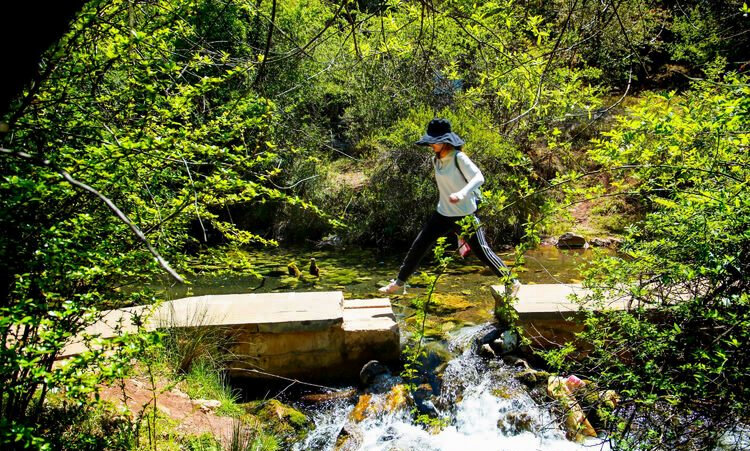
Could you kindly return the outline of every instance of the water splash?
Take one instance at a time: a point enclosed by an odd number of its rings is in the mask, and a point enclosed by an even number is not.
[[[356,437],[348,443],[351,449],[380,451],[403,450],[435,451],[464,449],[473,451],[490,450],[557,450],[608,449],[599,438],[580,444],[568,441],[549,411],[535,402],[528,393],[512,376],[512,369],[499,361],[487,362],[477,356],[473,344],[476,336],[486,332],[486,326],[477,326],[458,334],[452,338],[449,348],[462,352],[448,364],[443,374],[441,392],[434,400],[440,414],[449,424],[435,433],[416,423],[410,413],[404,410],[368,418],[359,423],[351,422],[348,417],[353,407],[351,403],[335,403],[314,413],[312,418],[317,427],[295,449],[302,450],[312,449],[335,450],[337,436],[345,427],[351,435],[353,429]]]

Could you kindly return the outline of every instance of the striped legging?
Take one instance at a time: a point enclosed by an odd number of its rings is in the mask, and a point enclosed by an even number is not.
[[[422,259],[432,245],[440,237],[452,232],[458,233],[460,230],[457,224],[463,217],[450,217],[444,216],[437,212],[434,212],[415,239],[408,252],[399,271],[398,280],[405,282],[413,274]],[[472,215],[478,226],[474,233],[467,240],[474,254],[499,277],[503,277],[509,273],[509,269],[499,257],[492,251],[487,242],[483,229],[479,224],[479,219]]]

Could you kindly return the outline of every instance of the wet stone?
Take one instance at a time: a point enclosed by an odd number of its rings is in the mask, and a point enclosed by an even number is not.
[[[518,334],[511,330],[507,330],[502,333],[500,337],[492,341],[491,346],[495,353],[502,355],[507,354],[514,352],[518,349],[519,341]]]
[[[515,411],[509,413],[498,421],[498,428],[505,434],[510,435],[514,435],[525,432],[533,432],[538,426],[537,421],[529,414],[525,412]]]
[[[587,243],[584,237],[580,235],[570,232],[566,232],[558,238],[557,243],[557,247],[562,248],[582,248],[586,247]]]
[[[337,438],[334,450],[337,451],[354,451],[359,450],[363,441],[363,432],[357,424],[349,422],[344,425]]]
[[[494,350],[493,349],[489,344],[484,344],[480,347],[479,351],[479,355],[486,358],[495,358],[497,357]]]
[[[517,373],[515,378],[525,385],[529,387],[534,387],[538,385],[546,385],[549,377],[550,377],[550,373],[543,371],[539,371],[529,368]]]
[[[389,377],[391,374],[389,369],[384,365],[376,360],[371,360],[363,366],[359,374],[360,380],[363,386],[369,386],[375,383],[380,377]]]

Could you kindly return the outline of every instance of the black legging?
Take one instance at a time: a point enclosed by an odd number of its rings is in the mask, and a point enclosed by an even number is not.
[[[398,277],[400,281],[405,282],[414,272],[422,259],[432,245],[439,237],[444,236],[451,232],[459,232],[461,228],[456,224],[464,217],[446,217],[435,211],[415,239],[408,252],[400,269]],[[509,269],[504,263],[492,250],[488,244],[482,227],[480,225],[467,240],[474,254],[499,277],[503,277],[509,273]],[[478,225],[479,221],[476,216],[471,215]]]

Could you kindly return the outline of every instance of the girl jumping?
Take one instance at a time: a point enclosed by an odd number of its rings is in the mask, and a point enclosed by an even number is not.
[[[408,278],[413,274],[421,260],[438,238],[452,232],[458,233],[460,228],[458,224],[464,217],[470,216],[476,225],[475,232],[467,240],[474,254],[499,277],[507,276],[510,270],[489,246],[479,221],[475,214],[477,207],[477,189],[485,180],[479,169],[460,148],[466,143],[456,134],[451,131],[451,123],[446,119],[434,119],[428,124],[427,133],[415,144],[431,147],[435,154],[433,161],[435,176],[439,191],[437,211],[432,214],[412,244],[404,260],[397,277],[384,287],[379,288],[380,292],[390,294],[402,290]],[[515,295],[521,284],[517,279],[512,279],[511,295]]]

